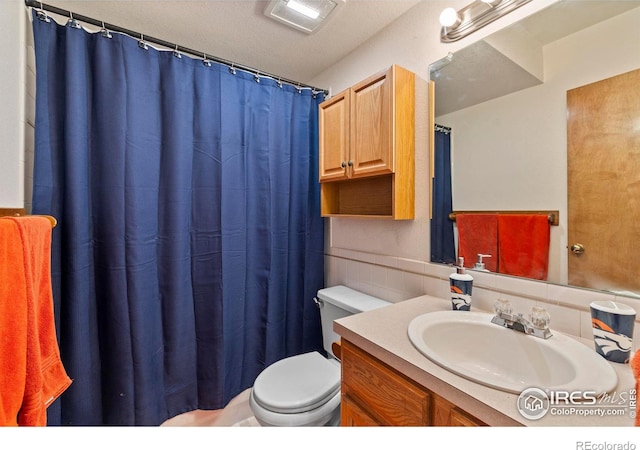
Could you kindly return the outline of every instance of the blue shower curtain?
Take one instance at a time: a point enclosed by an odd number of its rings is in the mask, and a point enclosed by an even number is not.
[[[232,73],[226,66],[140,47],[135,39],[115,33],[112,39],[78,29],[34,19],[37,83],[33,213],[53,214],[60,221],[53,234],[52,269],[55,308],[62,360],[74,383],[49,410],[49,424],[96,425],[156,425],[179,413],[195,409],[218,409],[251,384],[265,366],[286,356],[321,349],[321,327],[313,296],[323,285],[323,226],[320,214],[317,175],[317,109],[323,95],[263,78],[258,82],[247,72]]]
[[[431,225],[431,262],[451,264],[456,262],[453,222],[449,219],[449,215],[452,211],[452,185],[451,162],[451,132],[449,128],[436,125],[435,129],[434,168],[434,176],[432,189],[433,195],[433,207]]]

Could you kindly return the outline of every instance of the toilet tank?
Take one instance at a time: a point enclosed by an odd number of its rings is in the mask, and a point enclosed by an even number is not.
[[[335,357],[331,349],[332,343],[340,340],[340,336],[333,331],[333,322],[340,318],[390,305],[391,303],[344,286],[340,285],[319,290],[316,297],[319,301],[322,327],[323,345],[328,355]]]

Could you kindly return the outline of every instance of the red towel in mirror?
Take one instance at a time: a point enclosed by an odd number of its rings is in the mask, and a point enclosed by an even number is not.
[[[478,259],[478,254],[491,255],[491,257],[483,258],[486,269],[492,272],[497,272],[498,258],[498,223],[496,214],[457,214],[456,219],[458,234],[458,257],[464,257],[465,267],[469,268],[473,268]]]
[[[547,214],[498,214],[498,250],[499,258],[498,265],[500,273],[534,279],[547,280],[548,269],[550,236],[550,225]]]

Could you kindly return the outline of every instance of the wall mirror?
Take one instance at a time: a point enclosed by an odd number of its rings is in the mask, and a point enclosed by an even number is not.
[[[620,171],[608,173],[610,178],[626,178],[626,183],[591,202],[599,204],[599,211],[580,216],[577,223],[571,209],[588,191],[570,192],[572,177],[568,161],[568,135],[570,111],[568,102],[569,92],[626,74],[640,71],[640,0],[560,0],[547,8],[430,65],[431,80],[435,83],[435,123],[451,129],[453,211],[513,211],[558,210],[560,219],[558,226],[552,226],[547,282],[632,295],[640,294],[640,276],[628,275],[614,281],[611,273],[628,265],[635,274],[640,262],[634,255],[640,247],[640,169],[640,158],[640,113],[624,111],[635,123],[625,142],[636,156],[619,161]],[[592,252],[591,246],[573,262],[571,235],[576,226],[593,228],[612,242],[622,241],[628,252]],[[591,110],[592,119],[607,125],[598,129],[599,137],[619,125],[609,122],[618,114]],[[619,212],[613,204],[613,196],[627,203]],[[597,262],[596,268],[582,269],[583,261]],[[606,86],[598,97],[608,99],[611,91]],[[589,179],[594,178],[588,171],[573,178]],[[597,158],[588,163],[594,169],[603,162]]]

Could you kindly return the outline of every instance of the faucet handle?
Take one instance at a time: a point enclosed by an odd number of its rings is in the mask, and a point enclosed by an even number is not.
[[[531,308],[529,315],[529,320],[534,327],[540,329],[545,329],[549,328],[550,320],[550,316],[546,309],[542,307],[535,306]]]
[[[497,315],[504,314],[511,314],[512,312],[511,304],[510,304],[509,300],[503,299],[497,299],[494,303],[493,308],[494,306],[494,311]]]

